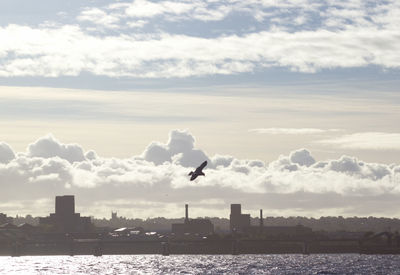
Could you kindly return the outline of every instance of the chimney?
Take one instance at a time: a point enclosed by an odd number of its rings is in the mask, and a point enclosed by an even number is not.
[[[189,220],[188,213],[188,204],[185,204],[185,222],[186,224]]]
[[[264,210],[260,209],[260,226],[262,229],[263,225],[263,211]]]

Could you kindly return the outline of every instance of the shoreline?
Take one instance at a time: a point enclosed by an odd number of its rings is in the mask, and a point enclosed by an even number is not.
[[[336,240],[288,241],[254,240],[239,240],[175,241],[151,241],[147,240],[143,241],[132,241],[124,240],[118,241],[112,240],[87,239],[83,240],[41,242],[36,241],[6,244],[0,245],[0,256],[42,256],[65,255],[73,256],[76,255],[92,255],[96,256],[109,255],[134,255],[157,254],[166,256],[171,255],[232,255],[255,254],[351,254],[400,254],[400,247],[386,244],[360,244],[358,240]]]

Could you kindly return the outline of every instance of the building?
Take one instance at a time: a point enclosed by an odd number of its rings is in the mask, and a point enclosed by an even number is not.
[[[314,234],[311,228],[302,225],[292,226],[264,226],[263,213],[262,209],[260,209],[259,225],[250,225],[250,219],[247,226],[244,224],[240,231],[241,232],[247,235],[258,236],[262,236],[266,238],[280,239],[302,239],[313,238]]]
[[[250,226],[244,229],[244,233],[248,235],[257,236],[262,236],[266,238],[281,239],[299,239],[310,238],[315,235],[311,228],[300,225],[295,226],[262,226],[264,227],[256,226]]]
[[[185,216],[184,223],[180,223],[172,224],[172,233],[176,234],[177,235],[181,235],[187,233],[193,234],[206,235],[213,234],[214,232],[214,227],[210,220],[206,219],[189,219],[188,208],[188,204],[185,204]]]
[[[56,196],[55,207],[55,213],[50,214],[50,216],[42,218],[39,218],[39,225],[46,227],[47,226],[51,227],[52,230],[58,232],[90,232],[93,227],[91,223],[90,217],[81,217],[79,213],[75,213],[75,205],[74,196],[70,195],[64,196]]]
[[[241,204],[231,204],[230,223],[230,228],[231,232],[244,232],[244,229],[250,226],[250,214],[242,214],[241,211]]]
[[[7,217],[7,215],[2,213],[0,213],[0,225],[8,223],[12,223],[12,219],[13,220],[11,217]]]

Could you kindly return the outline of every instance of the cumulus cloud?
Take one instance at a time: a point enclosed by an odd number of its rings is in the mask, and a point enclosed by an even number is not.
[[[341,148],[348,149],[353,149],[376,150],[400,150],[400,133],[371,132],[364,132],[360,133],[355,133],[318,141],[318,143],[333,145]]]
[[[13,159],[15,158],[15,156],[14,152],[10,146],[6,143],[2,142],[0,142],[0,163],[7,163]]]
[[[309,151],[305,149],[301,149],[293,152],[289,155],[290,160],[292,163],[296,163],[302,166],[305,165],[305,166],[309,166],[315,163],[315,160],[311,155]]]
[[[63,159],[67,160],[72,163],[76,161],[81,161],[85,160],[84,152],[80,146],[76,144],[62,144],[57,140],[56,140],[54,136],[50,134],[50,135],[41,138],[36,141],[28,146],[28,150],[27,155],[31,157],[40,157],[44,158],[59,157]]]
[[[202,150],[196,149],[194,147],[195,140],[193,136],[187,131],[174,130],[170,132],[168,142],[164,144],[158,142],[154,142],[149,145],[145,150],[142,155],[144,160],[152,162],[157,165],[161,164],[165,162],[172,162],[181,165],[185,167],[197,167],[199,163],[200,163],[206,160],[210,163],[210,160]]]
[[[81,146],[62,143],[51,136],[44,137],[29,146],[27,151],[11,155],[9,146],[0,146],[0,155],[0,159],[8,160],[0,163],[0,199],[8,203],[19,203],[48,199],[61,194],[75,194],[85,209],[96,209],[99,201],[129,201],[133,203],[143,201],[165,207],[186,202],[199,203],[206,200],[217,200],[228,205],[234,202],[240,202],[253,209],[267,208],[274,212],[284,208],[287,214],[299,211],[312,211],[316,209],[321,213],[330,209],[342,209],[344,214],[357,214],[356,206],[363,201],[364,209],[376,207],[377,200],[385,203],[385,197],[400,199],[400,166],[396,164],[389,165],[376,163],[368,163],[351,156],[343,156],[338,159],[317,161],[307,149],[300,149],[281,156],[277,160],[267,164],[257,160],[238,159],[234,157],[217,155],[210,157],[204,152],[195,148],[195,138],[188,131],[172,130],[166,143],[156,142],[151,143],[140,156],[133,156],[127,159],[107,158],[96,155],[94,151],[85,152]],[[210,160],[209,164],[204,171],[206,175],[192,182],[188,180],[187,173],[205,159]],[[208,208],[208,216],[220,212],[220,205],[215,209]],[[30,205],[26,203],[22,208],[25,213],[29,213]],[[96,215],[107,215],[109,209],[104,213],[90,213]],[[330,199],[328,204],[319,203]],[[170,212],[159,215],[169,216]]]

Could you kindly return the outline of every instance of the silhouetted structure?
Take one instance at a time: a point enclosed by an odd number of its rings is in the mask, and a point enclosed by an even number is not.
[[[185,223],[188,223],[189,222],[188,209],[188,204],[185,204]]]
[[[8,223],[12,223],[12,219],[13,220],[11,217],[7,217],[7,215],[2,213],[0,213],[0,225]]]
[[[231,232],[243,232],[245,228],[249,227],[250,225],[250,214],[242,214],[241,211],[241,204],[231,204],[230,223],[230,228]]]
[[[210,220],[206,219],[189,219],[188,208],[188,204],[185,204],[185,216],[184,223],[178,223],[172,224],[172,233],[179,235],[187,233],[193,234],[208,235],[213,233],[214,231],[214,227]]]
[[[243,232],[248,235],[258,236],[261,235],[268,238],[282,238],[286,239],[301,238],[306,238],[313,237],[314,234],[311,228],[300,225],[295,226],[262,226],[264,227],[256,226],[250,226],[243,229]]]
[[[89,217],[80,217],[80,213],[75,213],[75,207],[74,196],[67,195],[65,196],[56,196],[55,207],[55,213],[51,213],[49,217],[40,218],[38,223],[42,226],[50,226],[54,231],[61,232],[88,232],[92,230],[92,225]]]

